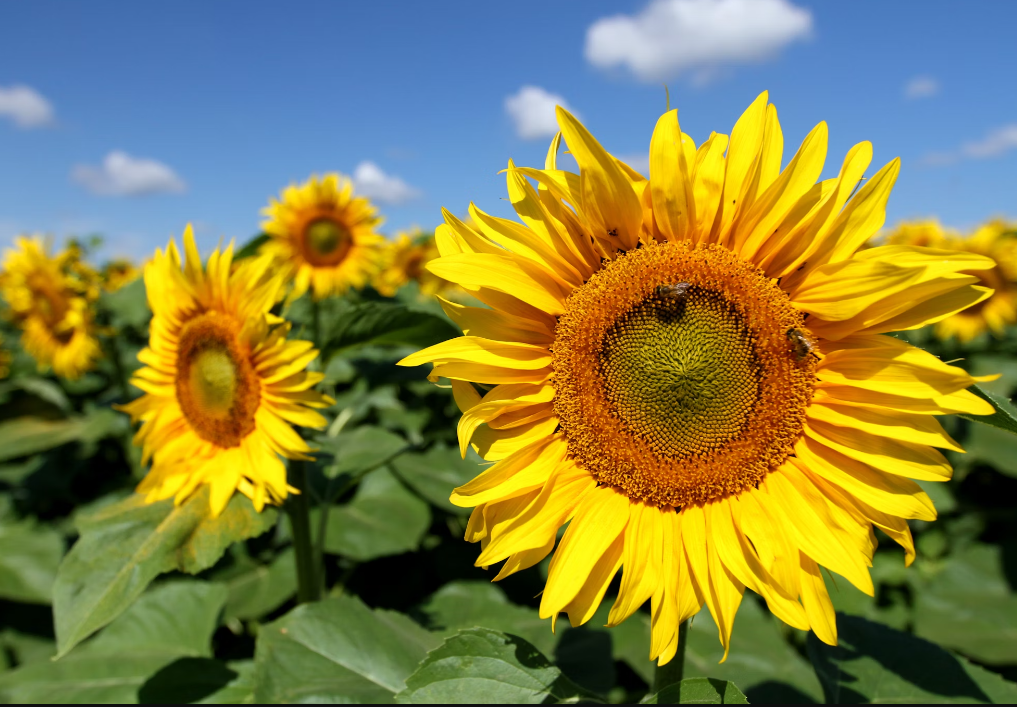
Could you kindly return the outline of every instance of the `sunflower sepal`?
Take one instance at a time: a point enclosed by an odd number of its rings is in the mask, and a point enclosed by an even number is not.
[[[991,392],[976,384],[971,386],[968,390],[991,405],[994,413],[987,415],[973,415],[965,413],[958,414],[958,416],[970,421],[997,428],[1017,436],[1017,407],[1009,400],[1004,397]]]
[[[76,522],[80,537],[59,566],[53,590],[53,606],[58,658],[65,656],[77,645],[125,611],[159,575],[172,571],[197,574],[214,565],[233,543],[260,535],[276,525],[277,511],[269,507],[259,512],[244,494],[234,494],[220,515],[213,517],[209,500],[210,490],[207,484],[179,505],[168,499],[150,504],[143,494],[136,493],[119,502],[80,517]]]

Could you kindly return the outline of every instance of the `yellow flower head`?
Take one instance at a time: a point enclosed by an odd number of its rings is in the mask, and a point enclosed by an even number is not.
[[[937,323],[934,329],[938,338],[945,340],[955,337],[962,343],[967,343],[988,330],[997,336],[1002,336],[1007,326],[1017,322],[1017,226],[997,219],[986,223],[967,236],[943,229],[936,221],[900,224],[887,238],[888,243],[943,248],[986,256],[995,260],[996,267],[963,273],[978,277],[983,285],[994,290],[992,296],[967,309]]]
[[[900,162],[893,160],[854,192],[872,157],[869,142],[850,149],[836,178],[818,183],[827,151],[827,125],[820,122],[782,172],[783,138],[776,112],[763,93],[736,123],[731,135],[715,134],[697,148],[671,110],[660,118],[650,141],[650,181],[610,155],[570,113],[558,108],[559,128],[543,169],[508,168],[508,195],[524,225],[471,209],[473,228],[448,213],[436,235],[441,257],[428,266],[433,273],[461,285],[490,308],[444,305],[466,334],[403,359],[403,366],[433,362],[432,378],[449,377],[462,414],[459,443],[495,463],[451,495],[452,503],[473,509],[465,537],[482,545],[477,565],[503,563],[497,580],[539,562],[554,550],[539,613],[545,619],[566,611],[573,626],[590,620],[618,571],[622,581],[608,621],[617,624],[651,601],[652,657],[664,664],[676,654],[678,625],[706,605],[714,616],[725,651],[745,588],[758,592],[779,619],[835,643],[835,617],[820,565],[872,595],[873,524],[915,555],[907,519],[935,519],[934,505],[913,479],[943,481],[951,475],[950,463],[934,447],[959,449],[934,416],[951,413],[991,414],[992,407],[965,389],[975,381],[966,372],[884,333],[937,322],[991,294],[965,271],[992,268],[988,257],[903,246],[859,250],[880,227]],[[562,136],[580,167],[579,175],[557,169],[556,156]],[[555,550],[557,531],[569,524]]]
[[[93,367],[95,360],[101,356],[101,349],[95,335],[92,306],[98,295],[97,278],[91,268],[80,260],[80,251],[73,247],[53,257],[49,256],[44,239],[37,237],[16,239],[15,248],[6,250],[0,288],[15,322],[22,328],[22,347],[36,359],[41,369],[51,368],[55,374],[71,379],[77,378]]]
[[[439,253],[433,234],[417,231],[411,234],[399,233],[394,241],[388,243],[384,250],[383,268],[375,278],[373,285],[378,292],[389,297],[394,296],[401,287],[411,281],[418,282],[421,295],[430,296],[435,295],[450,287],[451,283],[441,279],[425,268],[426,264],[438,257]]]
[[[103,289],[109,292],[114,292],[137,279],[142,274],[142,270],[134,265],[131,261],[124,259],[119,259],[108,262],[103,268],[101,274]]]
[[[143,463],[152,460],[152,468],[138,488],[152,502],[173,496],[179,504],[203,484],[210,485],[211,513],[218,516],[236,490],[250,497],[259,512],[266,503],[280,503],[287,495],[286,470],[278,456],[305,460],[310,449],[290,424],[319,428],[327,421],[311,408],[325,407],[333,401],[311,389],[324,375],[304,370],[318,353],[308,341],[288,340],[289,324],[269,313],[284,283],[272,270],[270,258],[249,258],[231,273],[232,247],[212,253],[204,270],[189,225],[184,234],[184,262],[173,240],[145,266],[144,278],[152,315],[149,346],[138,355],[143,366],[130,382],[147,394],[122,408],[143,423],[134,441],[143,447]]]
[[[273,199],[263,213],[268,217],[261,227],[272,238],[261,247],[261,252],[274,256],[294,282],[293,298],[298,297],[310,288],[315,299],[343,293],[350,288],[361,288],[368,284],[380,266],[381,249],[386,239],[374,232],[382,220],[369,200],[364,197],[354,197],[351,181],[337,174],[328,174],[321,178],[313,176],[302,186],[293,185],[285,189],[279,201]]]

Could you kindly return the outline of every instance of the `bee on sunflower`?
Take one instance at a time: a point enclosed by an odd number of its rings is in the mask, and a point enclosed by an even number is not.
[[[441,257],[427,265],[433,273],[463,287],[488,308],[445,305],[466,336],[427,348],[400,361],[405,366],[433,363],[431,379],[449,378],[462,415],[458,428],[460,442],[494,463],[451,495],[453,504],[473,508],[465,538],[481,544],[479,567],[504,562],[495,580],[534,565],[553,552],[539,613],[553,621],[564,611],[574,626],[590,620],[618,571],[622,580],[608,622],[616,626],[649,600],[652,624],[651,658],[663,665],[677,654],[680,624],[706,606],[715,618],[726,657],[736,612],[747,588],[761,595],[777,618],[835,644],[835,615],[820,568],[825,566],[871,596],[875,525],[904,547],[908,565],[916,554],[906,519],[934,520],[934,505],[914,480],[945,481],[952,468],[937,448],[960,449],[935,419],[949,413],[991,414],[991,406],[967,390],[977,379],[886,333],[937,322],[992,295],[973,274],[995,266],[988,257],[900,245],[860,250],[881,225],[900,161],[891,161],[854,193],[873,155],[868,141],[849,150],[838,176],[818,183],[827,151],[827,125],[817,125],[782,172],[783,137],[775,109],[764,92],[737,121],[730,136],[714,133],[699,147],[680,129],[676,110],[662,115],[651,137],[649,181],[607,152],[573,115],[558,107],[559,128],[542,169],[507,167],[508,193],[522,223],[496,218],[471,205],[472,228],[448,212],[436,235]],[[556,160],[562,137],[579,165],[579,175],[558,169]]]
[[[73,245],[55,256],[49,255],[47,244],[41,236],[16,238],[15,247],[6,251],[0,283],[0,291],[10,308],[11,317],[22,331],[21,346],[35,359],[42,370],[51,369],[56,375],[75,380],[93,367],[95,362],[102,354],[94,322],[94,304],[99,295],[98,276],[81,258],[81,251]]]
[[[383,267],[371,284],[380,293],[388,297],[393,297],[401,287],[411,281],[418,282],[421,296],[434,296],[453,286],[452,284],[434,275],[425,266],[440,255],[433,234],[417,230],[411,234],[399,233],[394,241],[389,242],[384,249]]]
[[[386,240],[375,231],[382,221],[368,198],[354,196],[352,182],[339,174],[327,174],[321,178],[313,175],[303,186],[292,185],[284,190],[279,201],[274,199],[262,212],[267,218],[261,226],[270,239],[259,249],[261,253],[272,255],[283,267],[285,275],[293,280],[292,298],[297,298],[310,289],[315,300],[342,293],[351,288],[360,289],[369,283],[381,266],[382,248]]]
[[[142,423],[134,442],[143,448],[143,463],[152,462],[151,469],[137,489],[151,502],[173,497],[180,504],[203,484],[210,485],[211,514],[217,517],[237,490],[250,498],[259,512],[266,503],[280,504],[293,489],[286,484],[286,469],[280,458],[308,459],[309,447],[291,425],[322,428],[327,420],[313,409],[327,407],[333,400],[313,389],[324,374],[305,370],[318,354],[311,342],[287,339],[290,324],[270,313],[284,285],[267,257],[247,259],[232,269],[232,247],[212,253],[204,269],[189,225],[184,234],[184,260],[173,240],[143,268],[151,317],[149,345],[137,356],[144,365],[130,382],[146,394],[120,408]]]
[[[936,221],[924,221],[899,224],[886,238],[888,244],[922,246],[983,255],[993,259],[996,264],[993,268],[965,273],[978,276],[983,284],[993,290],[992,296],[937,323],[934,329],[937,337],[945,341],[955,337],[962,344],[968,343],[987,331],[998,337],[1003,336],[1007,326],[1017,322],[1017,225],[1007,223],[1000,219],[994,219],[980,226],[972,233],[966,236],[945,229]]]

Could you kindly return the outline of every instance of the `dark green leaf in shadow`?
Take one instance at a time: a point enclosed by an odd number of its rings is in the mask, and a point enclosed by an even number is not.
[[[977,396],[982,398],[991,404],[995,411],[993,415],[972,415],[962,414],[958,416],[978,423],[988,425],[1003,430],[1017,436],[1017,409],[1007,398],[990,392],[977,385],[972,385],[969,390]]]
[[[279,620],[261,627],[257,638],[254,700],[258,702],[322,702],[377,703],[392,702],[394,695],[405,687],[405,680],[417,667],[428,651],[438,645],[439,639],[422,628],[407,617],[393,612],[369,609],[355,597],[344,596],[298,607]]]
[[[398,435],[378,427],[362,426],[351,430],[342,432],[334,437],[322,435],[315,439],[315,443],[319,448],[321,453],[331,455],[332,461],[323,466],[323,471],[327,478],[335,478],[343,474],[355,475],[370,470],[398,456],[408,445],[405,439]]]
[[[251,239],[236,251],[233,257],[234,261],[240,260],[255,256],[263,245],[271,239],[270,235],[266,233],[260,233]]]
[[[328,516],[325,543],[325,551],[359,561],[366,561],[380,557],[399,554],[417,549],[430,524],[430,510],[427,504],[403,486],[387,468],[380,468],[366,475],[349,504],[332,507]]]
[[[239,674],[221,661],[207,658],[181,658],[162,668],[148,679],[139,689],[137,701],[141,704],[172,704],[203,703],[218,692],[225,690],[229,684],[239,678]]]
[[[400,478],[424,498],[443,510],[458,514],[469,514],[471,509],[456,507],[448,499],[455,488],[466,483],[482,471],[478,458],[470,451],[466,459],[461,458],[458,449],[441,445],[436,445],[424,453],[411,453],[403,454],[393,462],[393,468]]]
[[[733,682],[712,678],[701,678],[686,678],[679,683],[668,686],[656,693],[649,695],[641,701],[641,704],[748,704],[746,697]]]
[[[64,552],[64,543],[61,533],[30,521],[0,522],[0,598],[23,602],[47,604],[51,603],[52,591],[59,564]]]
[[[174,506],[172,499],[147,505],[140,493],[77,519],[80,537],[60,565],[53,591],[54,615],[59,654],[64,655],[78,643],[122,613],[157,575],[174,569],[194,573],[210,568],[232,542],[261,534],[274,524],[276,511],[269,508],[259,515],[246,497],[236,493],[218,519],[209,517],[208,489],[207,485],[180,506]]]
[[[519,637],[485,628],[465,629],[449,638],[439,647],[431,651],[421,665],[406,681],[406,689],[397,696],[398,702],[404,704],[450,704],[495,703],[537,704],[545,702],[575,701],[585,696],[582,690],[572,683],[531,644]]]
[[[444,317],[399,303],[369,301],[354,303],[338,298],[330,298],[319,303],[322,338],[324,342],[322,346],[326,360],[335,352],[354,346],[370,344],[400,344],[423,348],[457,336],[461,333]],[[293,305],[294,310],[309,307],[309,303],[302,299]]]
[[[1001,677],[948,652],[933,643],[864,619],[837,614],[838,646],[832,647],[821,642],[811,633],[808,638],[808,653],[824,690],[826,704],[911,703],[1012,703],[1017,701],[1017,685],[1005,682]]]

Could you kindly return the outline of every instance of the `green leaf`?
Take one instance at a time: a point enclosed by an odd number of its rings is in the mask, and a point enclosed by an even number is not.
[[[956,466],[960,468],[969,469],[981,462],[993,467],[1002,474],[1013,477],[1017,477],[1017,454],[1013,454],[1017,444],[1012,434],[997,427],[986,425],[973,425],[970,430],[968,435],[963,444],[965,450],[968,454],[961,455]]]
[[[975,543],[952,555],[942,564],[942,568],[926,585],[915,592],[914,630],[917,635],[960,652],[981,662],[992,664],[1017,664],[1017,596],[1012,592],[1004,574],[1000,547]]]
[[[49,450],[73,441],[92,442],[114,433],[118,433],[126,429],[127,421],[126,417],[107,408],[103,408],[86,415],[53,420],[26,416],[0,422],[0,461],[6,461]]]
[[[700,678],[684,679],[679,683],[668,686],[656,693],[649,695],[641,701],[641,704],[750,704],[746,697],[733,682],[712,678]]]
[[[138,691],[156,671],[182,657],[206,657],[211,655],[211,638],[226,596],[225,587],[194,580],[167,583],[146,593],[94,639],[70,656],[56,662],[44,660],[28,664],[0,676],[0,694],[6,701],[25,703],[134,703],[138,701]]]
[[[406,681],[406,689],[397,696],[398,702],[404,704],[462,704],[495,703],[536,704],[546,702],[576,701],[585,696],[582,690],[571,682],[530,643],[519,637],[484,628],[474,628],[461,631],[430,652],[422,664]]]
[[[271,236],[266,233],[261,233],[255,236],[234,253],[233,260],[236,261],[255,256],[262,245],[271,240]]]
[[[29,520],[15,523],[6,522],[0,523],[0,598],[23,602],[47,604],[51,602],[52,590],[58,567],[64,552],[64,542],[62,536],[53,529],[38,526]]]
[[[359,561],[366,561],[380,557],[400,554],[417,549],[430,524],[431,517],[428,505],[407,489],[384,467],[367,474],[349,504],[331,507],[327,522],[325,551]]]
[[[140,277],[114,292],[103,292],[100,297],[99,304],[99,309],[109,312],[114,328],[119,330],[125,327],[130,327],[140,331],[145,330],[152,315],[148,305],[144,279]]]
[[[137,494],[78,519],[79,539],[60,565],[53,591],[55,628],[60,656],[66,655],[74,646],[123,612],[157,575],[175,569],[193,574],[210,567],[232,542],[261,534],[272,527],[277,514],[272,508],[258,515],[247,498],[236,493],[219,518],[209,518],[208,486],[205,486],[181,506],[174,506],[172,500],[146,505],[143,495]]]
[[[224,616],[226,620],[234,619],[245,620],[257,619],[275,610],[295,594],[297,583],[294,567],[294,551],[290,548],[278,554],[268,566],[253,563],[238,573],[225,580],[229,591],[229,598],[227,602]]]
[[[977,385],[973,385],[968,389],[976,395],[982,398],[991,404],[995,411],[993,415],[972,415],[962,414],[958,416],[978,423],[994,427],[1003,430],[1017,436],[1017,409],[1007,398],[990,392]]]
[[[399,303],[370,301],[353,303],[337,298],[330,298],[319,303],[322,328],[323,349],[326,359],[333,353],[350,347],[371,344],[401,344],[423,348],[460,335],[459,331],[445,318],[422,310],[411,308]],[[308,306],[300,302],[296,302],[293,307]]]
[[[999,676],[973,664],[927,641],[864,619],[838,614],[837,619],[839,646],[833,647],[822,643],[811,633],[808,638],[808,654],[823,687],[826,704],[907,703],[1012,703],[1017,701],[1017,685],[1005,681]]]
[[[420,627],[407,617],[393,612],[369,609],[355,597],[344,596],[316,603],[301,605],[280,619],[261,628],[258,635],[255,656],[255,687],[254,698],[256,702],[337,702],[354,703],[391,702],[395,694],[405,688],[406,679],[430,650],[438,645],[439,639]]]
[[[322,452],[329,454],[333,457],[333,461],[324,467],[323,472],[330,479],[346,474],[354,475],[368,471],[396,457],[409,446],[404,438],[381,428],[370,426],[361,426],[349,431],[345,431],[333,437],[319,436],[314,440]]]
[[[782,635],[776,620],[750,596],[746,596],[739,607],[727,660],[721,664],[724,652],[718,638],[718,630],[708,610],[704,609],[693,619],[687,645],[685,677],[707,677],[736,682],[752,702],[774,703],[820,702],[822,689],[810,665],[789,644]]]
[[[253,701],[253,661],[239,661],[228,663],[213,659],[184,657],[170,663],[148,678],[138,691],[138,701],[143,704],[235,704]]]
[[[470,510],[454,506],[449,500],[451,492],[457,487],[465,484],[483,470],[471,452],[466,459],[462,459],[458,450],[444,445],[434,445],[426,453],[410,453],[404,454],[394,461],[392,466],[398,476],[421,496],[443,510],[457,514],[469,514]]]

